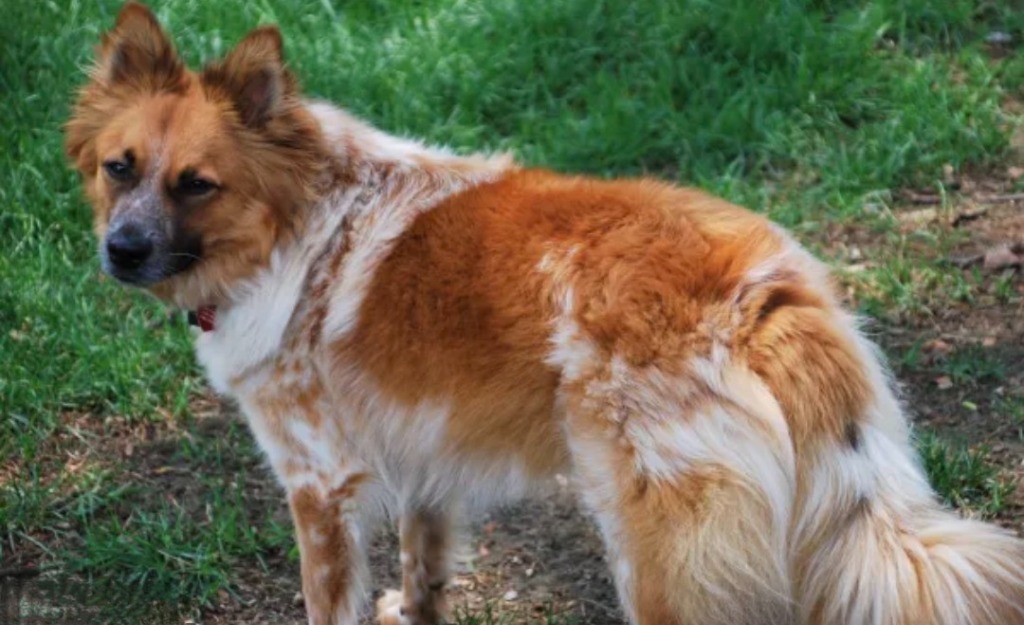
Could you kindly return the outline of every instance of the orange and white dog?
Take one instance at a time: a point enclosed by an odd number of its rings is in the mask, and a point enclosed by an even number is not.
[[[402,587],[379,600],[377,619],[384,624],[434,624],[443,618],[450,521],[458,512],[525,495],[556,472],[570,473],[603,535],[624,612],[638,625],[1010,625],[1024,622],[1024,545],[995,526],[960,519],[937,503],[917,460],[903,415],[876,352],[838,302],[824,267],[767,220],[703,193],[650,180],[603,181],[519,167],[508,158],[464,157],[385,134],[330,105],[302,99],[283,61],[281,36],[272,26],[254,30],[225,58],[196,73],[186,69],[151,12],[129,3],[99,45],[97,64],[66,125],[67,147],[92,202],[104,271],[197,315],[203,328],[195,347],[215,389],[235,397],[288,496],[301,552],[302,581],[310,624],[354,625],[367,589],[366,542],[383,514],[400,518]]]

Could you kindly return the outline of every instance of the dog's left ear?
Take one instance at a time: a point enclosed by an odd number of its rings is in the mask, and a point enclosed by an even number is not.
[[[242,122],[248,127],[260,128],[281,112],[296,93],[295,80],[284,66],[282,37],[276,26],[263,26],[252,31],[221,61],[210,65],[202,72],[201,79],[204,85],[220,89],[231,99]]]

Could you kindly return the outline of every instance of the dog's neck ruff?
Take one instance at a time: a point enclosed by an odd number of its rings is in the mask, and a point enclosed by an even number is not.
[[[210,332],[215,329],[216,311],[216,306],[200,306],[194,311],[188,311],[188,321],[189,325],[198,327],[204,332]]]

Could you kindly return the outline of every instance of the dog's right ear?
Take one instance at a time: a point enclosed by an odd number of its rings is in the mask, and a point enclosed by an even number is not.
[[[125,3],[119,14],[114,28],[104,35],[97,49],[97,64],[93,78],[106,84],[135,86],[152,91],[175,90],[181,87],[185,76],[184,67],[170,40],[151,11],[142,4],[132,1]]]

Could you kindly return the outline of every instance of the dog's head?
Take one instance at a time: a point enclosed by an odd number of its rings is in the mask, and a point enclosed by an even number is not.
[[[299,102],[296,83],[283,64],[281,36],[275,27],[261,27],[250,33],[222,60],[194,73],[186,68],[153,14],[140,4],[128,3],[121,11],[114,28],[100,40],[90,82],[82,88],[66,130],[66,150],[80,173],[93,209],[103,270],[122,282],[148,288],[158,296],[188,308],[218,303],[236,284],[265,266],[276,243],[292,231],[305,206],[315,199],[327,162],[319,127]]]

